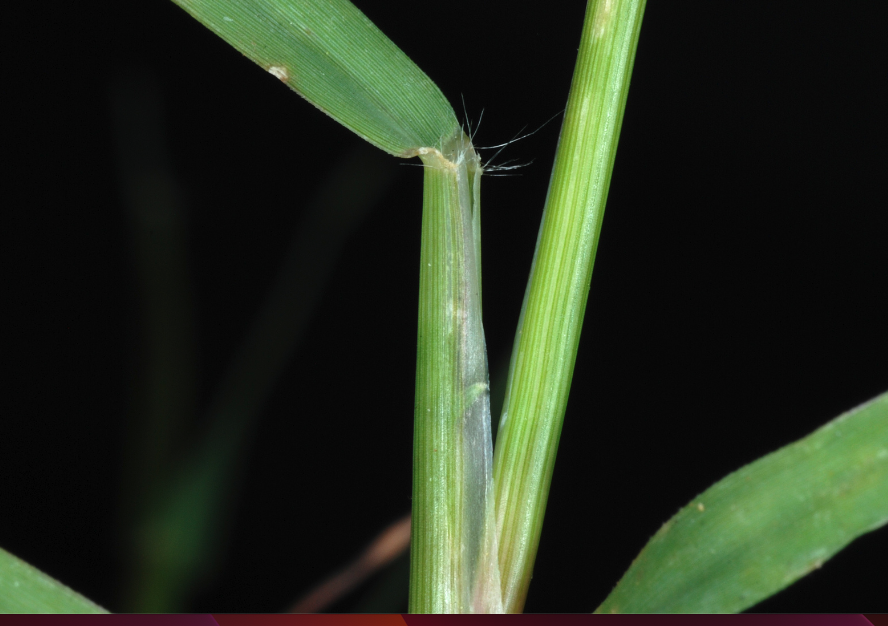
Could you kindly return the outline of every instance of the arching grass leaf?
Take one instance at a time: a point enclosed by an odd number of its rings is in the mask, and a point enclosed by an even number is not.
[[[0,613],[107,613],[102,608],[27,563],[0,548]]]
[[[421,147],[442,148],[442,141],[454,136],[459,126],[452,108],[437,86],[349,0],[253,0],[249,2],[234,0],[173,0],[181,7],[246,56],[346,127],[383,150],[398,156],[415,156],[415,150]]]
[[[687,505],[655,534],[597,612],[735,612],[747,609],[817,568],[857,537],[888,523],[888,392],[873,400],[838,417],[806,437],[760,459],[725,477]]]

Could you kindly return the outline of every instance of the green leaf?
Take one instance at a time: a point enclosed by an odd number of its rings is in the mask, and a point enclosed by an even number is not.
[[[25,562],[0,548],[0,613],[107,613],[107,611]]]
[[[838,417],[810,435],[732,473],[689,503],[656,533],[597,612],[734,612],[746,609],[816,569],[855,538],[888,523],[888,392]]]
[[[535,559],[577,351],[591,277],[644,9],[645,0],[595,0],[588,3],[579,51],[542,224],[515,341],[506,394],[497,437],[494,466],[504,607],[509,613],[522,611]]]
[[[361,12],[346,0],[173,0],[181,7],[246,56],[346,127],[378,147],[397,156],[414,156],[420,147],[442,148],[442,142],[455,135],[459,125],[451,106],[435,84]],[[275,124],[289,124],[293,120],[269,120]]]

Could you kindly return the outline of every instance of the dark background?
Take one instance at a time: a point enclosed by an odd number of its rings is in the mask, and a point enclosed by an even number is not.
[[[678,508],[730,471],[805,435],[834,416],[888,389],[888,364],[884,38],[879,3],[650,3],[645,17],[539,556],[527,611],[583,612],[595,609],[646,541]],[[144,371],[143,311],[114,122],[115,95],[135,83],[146,88],[163,113],[156,133],[181,198],[188,296],[193,304],[196,388],[188,431],[195,438],[213,393],[277,272],[316,187],[337,159],[362,143],[223,43],[167,0],[121,3],[43,2],[9,7],[4,55],[4,199],[8,255],[5,290],[3,426],[0,438],[0,545],[112,610],[126,610],[121,594],[127,565],[121,505],[132,492],[125,475],[128,423],[138,411],[140,373]],[[223,554],[185,611],[277,611],[356,554],[375,533],[409,509],[421,174],[379,153],[379,162],[396,178],[345,244],[311,313],[310,325],[264,407],[244,469]],[[461,94],[470,117],[485,116],[475,143],[490,146],[537,127],[565,107],[585,3],[456,0],[446,3],[364,0],[357,5],[437,82],[462,116]],[[513,178],[489,178],[483,194],[485,321],[494,386],[508,356],[529,267],[561,118],[498,157],[532,163]],[[859,539],[824,567],[755,609],[778,612],[885,611],[888,530]],[[351,598],[339,610],[360,606]]]

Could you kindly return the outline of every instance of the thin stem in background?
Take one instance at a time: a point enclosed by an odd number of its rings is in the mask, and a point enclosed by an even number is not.
[[[349,593],[382,568],[389,564],[409,548],[411,528],[411,515],[406,515],[383,530],[354,561],[310,591],[288,609],[288,613],[317,613],[327,609]]]

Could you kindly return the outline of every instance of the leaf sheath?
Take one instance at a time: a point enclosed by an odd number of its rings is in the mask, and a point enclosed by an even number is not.
[[[413,514],[411,561],[410,612],[430,613],[502,612],[497,564],[492,490],[492,453],[487,362],[481,315],[478,234],[478,188],[482,169],[467,137],[461,132],[446,144],[444,153],[431,149],[421,154],[425,167],[423,223],[422,229],[414,455]]]

